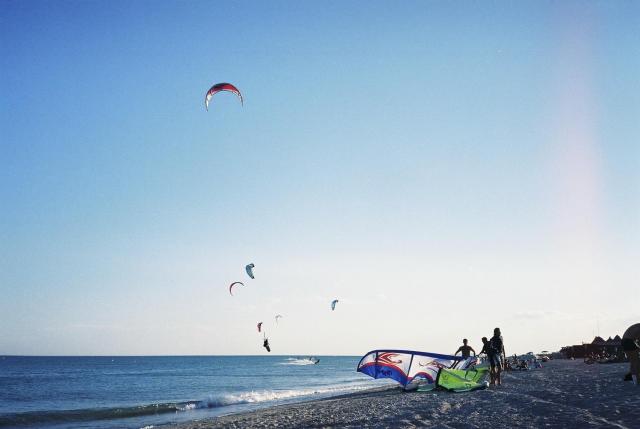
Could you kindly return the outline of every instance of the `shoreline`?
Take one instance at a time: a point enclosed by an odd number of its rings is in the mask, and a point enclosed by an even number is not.
[[[205,418],[161,427],[177,429],[234,428],[255,427],[259,428],[274,427],[294,428],[299,427],[430,427],[449,428],[468,427],[479,428],[489,425],[493,428],[527,427],[531,428],[544,427],[640,428],[640,388],[621,380],[629,364],[586,365],[579,361],[558,360],[547,363],[541,370],[511,371],[504,374],[504,385],[473,392],[455,393],[442,391],[428,392],[405,392],[398,387],[378,387],[359,392],[289,404],[276,405],[258,410]]]

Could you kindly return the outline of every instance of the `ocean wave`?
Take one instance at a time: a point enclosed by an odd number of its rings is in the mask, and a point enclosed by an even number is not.
[[[106,420],[134,417],[141,417],[160,414],[184,412],[199,409],[216,408],[235,405],[283,401],[290,400],[307,396],[322,395],[330,396],[334,394],[346,393],[370,388],[371,385],[354,385],[329,386],[315,389],[270,390],[254,391],[231,394],[212,395],[207,399],[199,401],[191,401],[172,403],[164,403],[127,407],[97,408],[72,410],[36,411],[4,414],[0,414],[0,428],[5,427],[27,426],[49,424],[87,421]]]
[[[371,384],[353,384],[347,385],[329,386],[312,389],[270,390],[265,390],[245,392],[234,394],[228,394],[217,396],[213,396],[206,400],[195,403],[189,403],[184,410],[203,408],[213,408],[236,405],[256,403],[281,401],[308,396],[337,394],[358,391],[371,388]]]
[[[153,404],[129,407],[96,408],[69,410],[33,411],[17,413],[0,414],[0,428],[5,427],[28,426],[42,424],[51,424],[103,420],[108,420],[121,418],[138,417],[176,412],[181,411],[186,404],[174,403],[164,403],[162,404]]]

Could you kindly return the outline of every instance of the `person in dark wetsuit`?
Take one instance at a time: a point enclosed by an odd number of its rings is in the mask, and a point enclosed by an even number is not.
[[[490,385],[501,385],[501,377],[503,356],[506,356],[502,335],[499,328],[494,328],[494,336],[489,340],[487,354],[489,359],[491,379]]]
[[[487,354],[488,352],[489,342],[487,338],[488,337],[482,337],[481,341],[482,339],[483,346],[479,354]]]
[[[462,358],[466,359],[470,357],[470,353],[473,352],[473,355],[476,356],[476,353],[474,349],[470,346],[468,346],[468,341],[467,339],[463,339],[463,345],[459,347],[459,349],[455,352],[454,356],[461,352]]]

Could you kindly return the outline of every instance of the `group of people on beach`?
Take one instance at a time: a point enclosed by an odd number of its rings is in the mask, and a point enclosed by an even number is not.
[[[586,364],[601,363],[618,363],[626,361],[624,352],[621,350],[616,353],[607,353],[605,350],[600,353],[593,352],[585,356],[583,360]]]
[[[463,339],[463,345],[458,348],[454,355],[460,354],[464,359],[477,355],[486,355],[488,361],[490,366],[490,385],[501,385],[501,373],[506,368],[507,362],[504,342],[501,333],[500,328],[495,328],[493,336],[489,340],[485,337],[482,337],[483,346],[481,352],[476,354],[475,350],[469,345],[467,339]],[[629,327],[622,336],[622,348],[629,361],[630,365],[629,373],[625,376],[625,380],[633,381],[633,384],[640,386],[640,322]]]
[[[475,350],[468,344],[468,339],[463,339],[463,345],[458,348],[454,355],[461,353],[461,356],[466,359],[470,357],[472,352],[474,356],[479,355],[486,355],[490,366],[490,385],[501,385],[501,374],[506,362],[506,354],[503,339],[501,333],[500,328],[494,328],[494,334],[488,341],[487,337],[482,337],[483,346],[480,353],[476,354]]]
[[[532,354],[527,354],[524,358],[520,358],[516,355],[506,360],[504,370],[525,370],[542,368],[542,364],[543,360]]]

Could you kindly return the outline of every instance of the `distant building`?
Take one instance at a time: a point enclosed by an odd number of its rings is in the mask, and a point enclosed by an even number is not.
[[[572,358],[578,359],[579,358],[584,358],[592,354],[604,354],[617,356],[623,353],[621,346],[621,337],[617,334],[614,338],[610,337],[606,340],[597,335],[591,343],[585,343],[578,345],[566,346],[561,348],[560,352],[564,357],[569,359]]]

